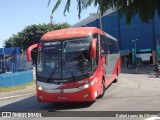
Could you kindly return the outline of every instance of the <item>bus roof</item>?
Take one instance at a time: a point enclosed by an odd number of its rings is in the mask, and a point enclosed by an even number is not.
[[[79,27],[77,28],[71,28],[56,30],[48,32],[41,37],[42,40],[52,40],[56,39],[71,38],[78,37],[82,37],[90,35],[97,33],[102,34],[100,35],[104,35],[104,32],[101,30],[95,27]]]

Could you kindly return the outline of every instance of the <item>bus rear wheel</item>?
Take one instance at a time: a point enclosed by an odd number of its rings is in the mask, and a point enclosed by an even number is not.
[[[113,82],[113,83],[117,83],[118,81],[118,76],[116,76],[116,77]]]
[[[116,77],[113,82],[113,83],[117,83],[118,81],[118,68],[117,70]]]

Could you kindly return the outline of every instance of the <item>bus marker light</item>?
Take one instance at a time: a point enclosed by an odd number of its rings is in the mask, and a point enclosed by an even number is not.
[[[94,97],[96,98],[98,94],[98,92],[96,90],[94,93]]]
[[[43,100],[43,97],[41,96],[38,97],[42,100]]]
[[[88,94],[86,94],[85,93],[84,98],[86,98],[90,95]]]

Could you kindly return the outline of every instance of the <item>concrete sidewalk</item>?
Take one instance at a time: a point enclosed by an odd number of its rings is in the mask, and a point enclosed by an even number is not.
[[[28,86],[24,89],[18,90],[10,92],[0,92],[0,100],[9,99],[18,97],[30,95],[34,95],[36,92],[36,86],[37,85],[33,84]]]

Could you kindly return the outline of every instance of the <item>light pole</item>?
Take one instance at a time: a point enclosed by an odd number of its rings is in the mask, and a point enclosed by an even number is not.
[[[159,45],[159,41],[157,39],[156,48],[156,64],[160,63],[158,62],[159,60],[159,47],[160,49]]]
[[[51,26],[53,24],[52,20],[53,18],[53,14],[51,14],[50,16],[51,22]]]
[[[6,68],[5,63],[5,44],[4,46],[5,43],[3,41],[3,71],[5,74],[5,66]]]
[[[99,14],[98,12],[100,23],[100,29],[102,30],[103,29],[102,26],[102,18],[100,10],[99,9]]]
[[[89,15],[95,15],[99,17],[99,27],[102,31],[103,28],[102,27],[102,19],[101,12],[99,11],[96,13],[92,13]],[[97,17],[96,18],[97,20]]]
[[[137,60],[136,53],[137,49],[136,51],[137,47],[136,42],[138,39],[137,38],[131,41],[134,42],[135,48],[135,71],[137,74]]]

